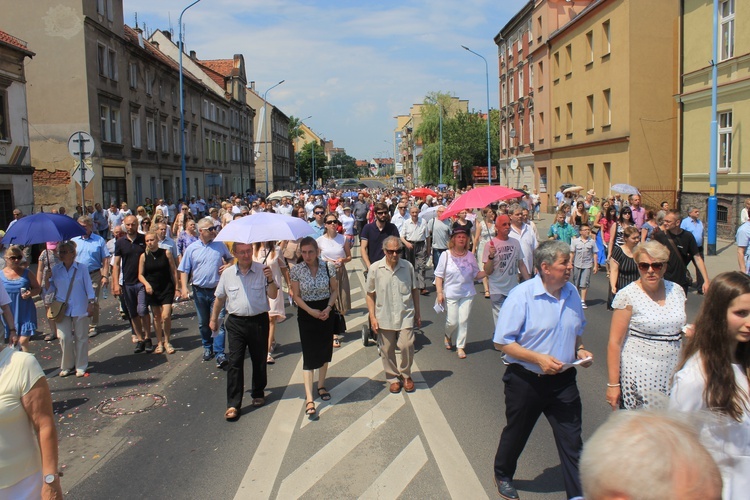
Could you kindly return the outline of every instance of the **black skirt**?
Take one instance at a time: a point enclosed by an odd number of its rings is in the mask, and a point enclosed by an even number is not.
[[[297,317],[300,334],[300,338],[303,357],[303,370],[312,370],[317,369],[330,362],[332,358],[333,347],[334,321],[333,315],[329,315],[326,321],[322,321],[309,315],[305,310],[299,307]],[[305,301],[310,308],[317,310],[322,310],[326,308],[330,298],[314,301]]]

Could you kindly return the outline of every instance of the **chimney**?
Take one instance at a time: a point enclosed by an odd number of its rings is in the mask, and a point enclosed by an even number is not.
[[[169,31],[163,30],[162,29],[162,34],[169,40],[171,41],[171,33]]]
[[[190,59],[195,60],[197,60],[197,55],[195,50],[191,50],[189,55]]]
[[[141,28],[137,27],[135,29],[138,39],[138,44],[140,48],[144,48],[143,30]]]
[[[255,83],[256,83],[255,81],[251,81],[249,86],[252,91],[255,91]]]
[[[158,51],[159,49],[159,42],[157,40],[153,39],[152,38],[151,43]]]

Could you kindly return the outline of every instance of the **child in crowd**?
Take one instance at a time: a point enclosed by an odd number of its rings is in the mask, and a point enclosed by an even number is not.
[[[574,268],[573,279],[573,283],[580,292],[582,308],[587,309],[586,298],[592,272],[596,274],[598,270],[596,255],[598,251],[596,243],[591,237],[591,227],[587,224],[583,224],[579,226],[579,237],[573,237],[571,243],[571,258]]]

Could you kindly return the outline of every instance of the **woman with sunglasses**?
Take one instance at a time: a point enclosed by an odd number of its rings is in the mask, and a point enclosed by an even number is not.
[[[3,316],[3,324],[5,328],[5,338],[7,342],[12,333],[18,336],[19,345],[24,352],[29,352],[29,338],[35,334],[37,327],[37,314],[35,305],[32,297],[41,293],[41,288],[34,274],[29,271],[28,267],[23,261],[23,252],[20,246],[12,245],[5,251],[5,266],[0,277],[5,288],[11,300],[10,307],[16,324],[7,325]]]
[[[612,304],[614,311],[611,323],[607,354],[608,376],[605,398],[613,409],[637,409],[665,407],[669,393],[671,378],[679,359],[681,344],[681,332],[686,320],[685,304],[686,296],[681,286],[663,279],[669,257],[669,250],[655,240],[637,245],[634,255],[640,278],[618,292]]]
[[[184,204],[181,204],[179,213],[176,216],[172,228],[172,235],[179,235],[186,228],[188,220],[195,220],[191,213],[188,205]]]
[[[639,278],[638,266],[634,256],[634,251],[640,240],[640,234],[637,228],[633,226],[626,227],[623,232],[624,242],[621,246],[615,246],[612,252],[612,256],[609,262],[610,267],[609,282],[610,284],[608,296],[608,309],[612,310],[612,302],[617,292],[625,287]]]
[[[320,252],[320,258],[325,262],[332,263],[336,268],[336,278],[338,281],[338,293],[335,304],[336,309],[344,316],[351,307],[351,302],[350,285],[345,263],[352,261],[350,241],[346,239],[344,235],[338,233],[340,223],[336,213],[328,213],[324,219],[324,234],[316,239]],[[336,348],[341,347],[339,332],[334,332],[333,345]]]
[[[723,498],[729,500],[746,499],[750,488],[750,387],[748,380],[750,370],[750,277],[743,273],[735,271],[721,274],[712,280],[695,322],[693,335],[687,339],[674,379],[670,397],[670,409],[698,414],[699,433],[701,441],[712,455],[722,473],[723,483]]]
[[[149,232],[152,226],[152,222],[150,218],[147,216],[141,220],[139,224],[139,228],[138,232],[145,235],[145,234]]]

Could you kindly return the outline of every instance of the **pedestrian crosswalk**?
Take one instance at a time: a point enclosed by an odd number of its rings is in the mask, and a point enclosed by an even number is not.
[[[329,366],[329,381],[342,380],[329,388],[331,401],[316,401],[318,413],[314,421],[303,415],[304,401],[301,359],[290,378],[236,493],[235,499],[316,497],[320,491],[335,488],[337,498],[396,499],[415,484],[429,483],[428,488],[441,498],[487,498],[487,495],[416,363],[413,367],[412,376],[417,388],[413,393],[390,394],[384,380],[382,365],[375,349],[366,352],[362,342],[352,341],[337,349]],[[348,332],[357,331],[368,322],[367,313],[361,311],[365,304],[362,262],[356,259],[349,266],[353,303],[347,322]],[[333,470],[341,470],[353,475],[343,482]],[[334,431],[329,439],[315,439],[325,430]],[[442,478],[442,484],[431,479]]]

